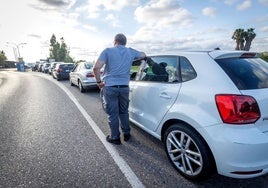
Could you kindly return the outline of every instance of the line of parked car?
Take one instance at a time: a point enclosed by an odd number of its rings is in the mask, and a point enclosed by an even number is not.
[[[92,62],[81,62],[76,64],[72,63],[58,62],[50,62],[52,63],[46,62],[38,62],[32,67],[32,71],[34,71],[46,73],[50,74],[51,76],[59,81],[68,79],[70,81],[70,85],[74,86],[78,86],[80,92],[84,92],[88,89],[97,87],[96,81],[93,72],[93,67],[94,63]]]

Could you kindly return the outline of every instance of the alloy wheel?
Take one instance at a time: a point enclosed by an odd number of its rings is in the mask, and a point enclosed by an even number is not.
[[[202,170],[203,165],[203,161],[201,153],[196,143],[195,142],[189,135],[182,131],[178,130],[172,130],[168,135],[166,141],[166,146],[167,152],[170,158],[170,159],[178,170],[183,174],[189,177],[193,177],[199,174]]]

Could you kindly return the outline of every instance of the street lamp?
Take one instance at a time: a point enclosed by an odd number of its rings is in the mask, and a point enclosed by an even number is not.
[[[16,60],[19,61],[20,57],[21,59],[20,55],[19,46],[25,45],[28,43],[21,43],[17,44],[12,42],[7,42],[8,45],[13,45],[17,48],[16,49],[15,51],[13,47],[14,55]],[[17,49],[18,54],[18,58],[15,52]]]

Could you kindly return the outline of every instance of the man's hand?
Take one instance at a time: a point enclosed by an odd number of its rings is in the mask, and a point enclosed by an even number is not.
[[[99,82],[101,83],[97,83],[97,84],[99,88],[99,89],[103,88],[105,84],[103,83],[105,82]]]

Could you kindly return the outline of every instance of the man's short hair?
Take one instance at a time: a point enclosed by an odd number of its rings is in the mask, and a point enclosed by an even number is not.
[[[114,40],[116,40],[114,41],[121,45],[126,45],[127,41],[127,39],[125,35],[121,33],[120,33],[116,35]]]

